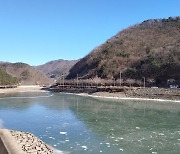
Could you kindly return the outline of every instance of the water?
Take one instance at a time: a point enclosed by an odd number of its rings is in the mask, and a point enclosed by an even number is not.
[[[64,94],[38,93],[17,93],[19,94],[1,95],[0,102],[0,127],[30,132],[34,134],[53,147],[73,154],[89,153],[94,154],[98,153],[109,154],[117,154],[122,153],[129,154],[133,153],[137,154],[146,153],[170,153],[174,154],[179,153],[180,149],[180,104],[176,104],[171,102],[142,101],[101,99],[86,97]]]

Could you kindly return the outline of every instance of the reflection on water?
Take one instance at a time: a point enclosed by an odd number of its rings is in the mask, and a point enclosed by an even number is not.
[[[104,100],[87,97],[78,96],[63,94],[35,93],[24,93],[16,94],[9,96],[2,96],[0,99],[0,120],[4,122],[3,126],[10,129],[14,129],[31,132],[53,147],[72,153],[114,153],[112,154],[121,153],[178,153],[180,149],[180,123],[179,119],[180,113],[180,105],[175,103],[161,102],[124,100],[112,100],[108,99]]]
[[[4,127],[3,124],[4,123],[2,119],[0,119],[0,129]]]

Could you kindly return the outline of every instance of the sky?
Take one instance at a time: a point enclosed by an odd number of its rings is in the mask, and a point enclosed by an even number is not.
[[[141,22],[148,19],[166,18],[171,17],[180,16],[180,0],[0,0],[0,61],[19,62],[23,62],[32,65],[40,65],[52,60],[63,59],[70,60],[82,58],[92,51],[95,48],[103,43],[108,39],[115,35],[120,31],[130,26]]]

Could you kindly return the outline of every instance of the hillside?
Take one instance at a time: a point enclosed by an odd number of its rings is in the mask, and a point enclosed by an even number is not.
[[[79,61],[77,60],[64,60],[60,59],[60,60],[51,61],[42,65],[38,66],[35,67],[35,68],[44,73],[48,76],[50,77],[52,76],[57,77],[63,74],[65,75],[69,74],[69,71],[72,67],[73,66]]]
[[[1,67],[10,75],[17,78],[22,85],[33,85],[37,84],[46,85],[50,84],[52,81],[47,77],[43,74],[34,68],[27,64],[23,63],[1,63],[0,66]]]
[[[12,75],[7,74],[5,70],[4,69],[0,67],[0,85],[14,85],[18,83],[18,79],[14,77],[10,76]]]
[[[89,78],[93,78],[97,76],[104,79],[112,79],[113,76],[117,80],[121,71],[123,79],[129,79],[142,80],[142,77],[146,77],[147,81],[156,83],[157,84],[161,84],[166,83],[168,79],[180,80],[180,17],[172,18],[171,17],[167,19],[156,19],[148,20],[136,25],[130,27],[120,32],[116,35],[107,41],[103,44],[96,48],[89,54],[74,65],[70,71],[70,73],[67,77],[67,79],[71,79],[76,78],[77,73],[79,77],[86,79]]]

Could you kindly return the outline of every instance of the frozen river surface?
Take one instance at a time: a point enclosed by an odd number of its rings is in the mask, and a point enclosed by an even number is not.
[[[88,153],[95,154],[99,153],[108,154],[117,154],[121,153],[128,154],[152,153],[175,154],[179,153],[180,149],[180,104],[176,103],[168,102],[144,101],[102,99],[64,94],[38,93],[17,93],[19,94],[1,95],[0,100],[0,127],[24,131],[33,133],[45,142],[55,148],[74,154]]]

